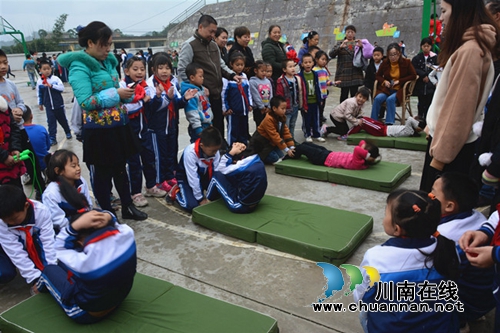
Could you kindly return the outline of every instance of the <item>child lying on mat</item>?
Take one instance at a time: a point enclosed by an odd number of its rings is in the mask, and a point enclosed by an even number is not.
[[[355,170],[360,170],[365,169],[376,163],[380,160],[379,148],[375,145],[373,143],[362,140],[354,149],[353,153],[345,152],[336,152],[328,150],[322,146],[307,142],[302,143],[295,148],[295,154],[293,158],[297,159],[304,155],[315,165],[323,165],[328,167]]]
[[[359,125],[353,127],[348,133],[348,135],[354,134],[359,132],[363,130],[371,135],[380,137],[384,136],[391,137],[407,137],[414,136],[418,137],[420,132],[425,128],[425,121],[418,121],[411,117],[408,118],[405,125],[386,125],[380,121],[374,120],[368,117],[363,117],[359,119],[360,123]]]
[[[235,142],[229,152],[223,155],[214,173],[207,191],[207,199],[211,201],[216,199],[221,196],[231,212],[238,213],[248,213],[252,212],[263,197],[267,188],[267,176],[264,164],[261,160],[258,155],[247,151],[244,143]]]

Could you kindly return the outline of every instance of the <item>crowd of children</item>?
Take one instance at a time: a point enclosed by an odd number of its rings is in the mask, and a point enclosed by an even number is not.
[[[374,136],[417,136],[425,127],[425,119],[436,85],[431,78],[437,58],[431,50],[432,40],[426,38],[421,41],[421,52],[411,60],[419,76],[416,90],[419,100],[418,119],[408,118],[405,125],[387,125],[379,121],[380,114],[363,117],[363,106],[372,94],[385,50],[376,46],[367,67],[364,84],[354,96],[342,102],[331,111],[330,119],[334,126],[321,125],[329,87],[341,83],[329,81],[328,54],[311,45],[300,56],[300,72],[296,73],[296,60],[288,59],[282,62],[282,74],[274,83],[271,64],[257,59],[250,80],[244,72],[246,59],[242,52],[232,52],[229,61],[230,68],[241,78],[238,82],[224,79],[222,93],[223,113],[227,121],[227,150],[219,151],[225,146],[224,135],[211,125],[213,118],[202,68],[194,62],[184,69],[189,81],[177,82],[174,65],[165,53],[160,52],[151,57],[152,75],[148,78],[145,58],[132,56],[123,65],[125,75],[119,87],[134,89],[133,98],[124,105],[132,130],[143,149],[127,160],[131,194],[134,206],[142,207],[149,203],[143,196],[166,197],[167,202],[177,202],[186,212],[221,197],[230,211],[237,213],[252,213],[267,190],[267,176],[264,164],[273,164],[285,159],[298,159],[304,156],[315,165],[356,170],[367,169],[381,160],[379,148],[372,141],[361,141],[352,153],[331,151],[312,142],[324,142],[327,134],[336,133],[342,141],[349,135],[363,130]],[[68,139],[72,137],[66,117],[62,95],[64,86],[49,62],[40,62],[41,77],[35,86],[40,110],[46,110],[48,132],[41,126],[32,124],[31,110],[25,106],[14,84],[2,76],[7,73],[8,63],[6,55],[0,52],[0,133],[0,283],[7,283],[19,273],[32,287],[32,293],[48,290],[71,318],[80,323],[91,323],[102,319],[119,305],[131,289],[136,267],[136,252],[133,232],[128,226],[119,224],[113,212],[96,209],[92,203],[89,186],[82,176],[78,155],[68,150],[60,149],[49,155],[50,146],[56,145],[57,121],[62,126]],[[500,261],[498,246],[498,213],[494,213],[488,221],[473,208],[478,196],[478,186],[467,176],[445,172],[434,184],[432,193],[399,189],[388,196],[383,223],[384,230],[391,238],[386,242],[367,251],[360,266],[375,266],[380,274],[380,284],[387,282],[440,283],[455,279],[458,285],[458,297],[464,305],[464,312],[431,313],[399,312],[395,313],[365,312],[359,316],[365,332],[399,331],[420,332],[429,328],[433,331],[453,332],[486,314],[498,305],[500,297],[491,293],[498,285],[498,275],[492,267]],[[43,203],[26,198],[20,178],[31,165],[33,177],[45,168],[48,184],[37,188]],[[363,283],[356,287],[353,297],[366,303],[381,303],[374,288],[370,288],[370,276],[363,270]],[[182,108],[185,112],[191,144],[185,148],[178,161],[179,112]],[[20,161],[20,151],[30,149],[34,156],[32,165]],[[295,129],[299,112],[302,118],[303,143],[299,144]],[[249,133],[249,115],[253,115],[257,131]],[[478,247],[492,241],[493,247]],[[102,256],[111,248],[112,255]]]

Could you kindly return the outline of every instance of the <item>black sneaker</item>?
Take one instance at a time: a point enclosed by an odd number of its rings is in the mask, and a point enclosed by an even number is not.
[[[149,217],[148,216],[147,214],[139,210],[132,204],[130,204],[130,205],[122,207],[122,218],[125,219],[137,220],[138,221],[145,220]]]

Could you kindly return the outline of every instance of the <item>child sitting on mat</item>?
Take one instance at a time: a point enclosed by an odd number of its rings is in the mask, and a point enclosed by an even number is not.
[[[207,190],[213,175],[213,171],[217,169],[220,159],[220,155],[219,151],[223,141],[221,134],[217,128],[211,126],[206,128],[200,133],[200,137],[196,141],[185,148],[179,161],[177,170],[176,177],[178,183],[174,185],[166,197],[166,201],[171,204],[176,200],[184,210],[191,212],[195,207],[209,203],[203,192]]]
[[[127,296],[132,287],[137,265],[136,248],[133,230],[125,224],[119,224],[114,216],[109,212],[92,210],[82,214],[58,234],[55,243],[59,264],[47,265],[43,271],[40,280],[69,317],[76,322],[82,324],[89,324],[99,321],[116,309]]]
[[[425,127],[425,121],[418,121],[411,117],[408,118],[405,125],[387,125],[381,122],[368,117],[363,117],[359,119],[359,125],[353,127],[348,133],[348,135],[354,134],[359,132],[363,130],[369,134],[374,136],[385,137],[407,137],[414,136],[418,137]]]
[[[345,152],[336,152],[328,150],[322,146],[307,142],[302,143],[295,148],[295,154],[293,158],[297,159],[304,155],[315,165],[323,165],[328,167],[355,170],[360,170],[365,169],[379,161],[379,148],[375,145],[373,143],[362,140],[354,149],[353,153]]]
[[[267,164],[273,164],[279,161],[286,154],[290,157],[294,156],[295,143],[286,123],[286,114],[287,102],[284,97],[277,95],[272,98],[270,104],[271,106],[271,110],[265,117],[254,133],[251,139],[251,145],[253,150],[258,153],[262,161]]]
[[[212,201],[218,198],[220,194],[230,211],[236,213],[248,213],[252,212],[263,197],[267,188],[267,176],[264,165],[257,154],[252,154],[239,160],[238,157],[245,154],[246,146],[242,143],[237,142],[232,145],[231,150],[222,157],[215,171],[207,191],[207,198]]]
[[[349,126],[355,126],[360,125],[361,120],[359,119],[363,113],[363,107],[365,103],[369,98],[370,92],[366,87],[360,87],[355,96],[345,100],[339,105],[333,109],[330,115],[330,118],[334,126],[327,126],[325,123],[321,128],[320,133],[325,137],[331,133],[339,134],[338,140],[346,140],[349,130]]]

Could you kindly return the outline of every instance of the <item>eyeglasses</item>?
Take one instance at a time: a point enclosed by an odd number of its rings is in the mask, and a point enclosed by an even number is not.
[[[393,54],[388,54],[388,55],[390,58],[394,58],[399,56],[399,53],[391,53]]]

